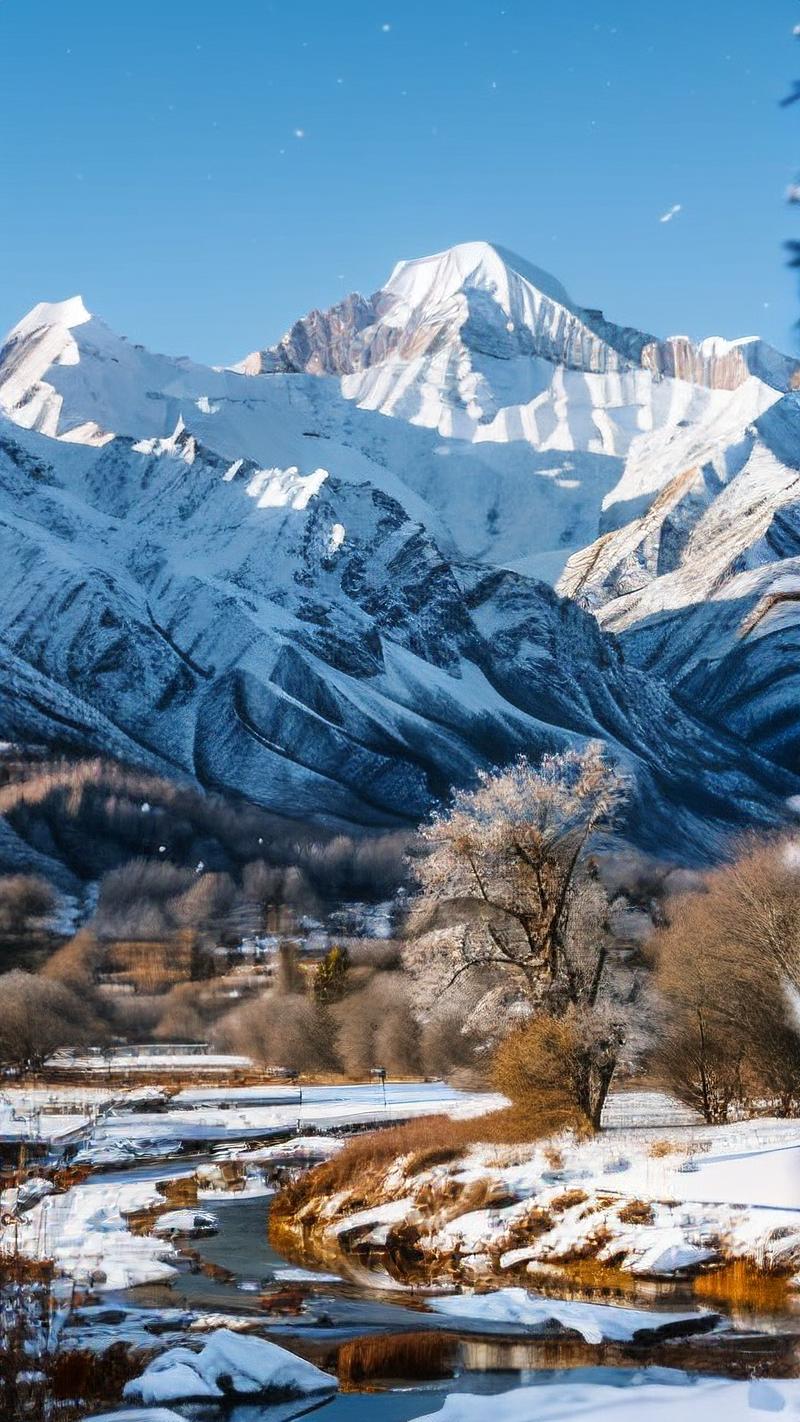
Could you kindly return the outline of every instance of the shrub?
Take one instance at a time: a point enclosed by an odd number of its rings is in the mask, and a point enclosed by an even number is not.
[[[493,1071],[496,1087],[508,1096],[529,1123],[533,1135],[543,1136],[568,1127],[580,1130],[597,1129],[619,1046],[618,1028],[604,1012],[576,1009],[559,1018],[542,1014],[505,1038],[495,1053]]]
[[[57,897],[51,885],[44,879],[36,875],[17,874],[0,877],[0,932],[15,935],[19,935],[29,931],[35,923],[53,913],[57,902]]]
[[[337,1026],[336,1041],[338,1055],[346,1072],[353,1076],[363,1076],[379,1065],[394,1074],[415,1074],[419,1069],[419,1029],[408,994],[408,983],[402,974],[382,973],[374,976],[362,990],[351,993],[334,1007],[333,1013]]]
[[[52,955],[42,969],[42,976],[59,981],[72,990],[86,995],[93,994],[97,972],[102,956],[103,951],[92,933],[86,930],[80,930],[75,936]]]
[[[214,1035],[216,1042],[225,1049],[248,1056],[269,1066],[286,1068],[300,1072],[310,1072],[335,1069],[337,1064],[334,1047],[332,1023],[326,1011],[309,996],[271,992],[252,1000],[223,1017],[217,1025]]]
[[[427,1075],[447,1077],[455,1070],[474,1067],[480,1043],[479,1036],[465,1027],[461,1014],[446,1007],[427,1018],[421,1029],[420,1050],[423,1069]]]
[[[630,1200],[618,1212],[618,1218],[623,1223],[644,1226],[653,1225],[655,1217],[652,1203],[639,1200]]]

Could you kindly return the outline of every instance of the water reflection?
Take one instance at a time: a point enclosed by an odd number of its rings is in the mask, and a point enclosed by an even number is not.
[[[353,1340],[375,1340],[369,1372],[355,1375],[349,1385],[360,1390],[345,1393],[317,1410],[327,1422],[373,1417],[406,1422],[435,1410],[437,1401],[453,1390],[500,1392],[525,1382],[545,1383],[566,1373],[572,1378],[601,1374],[620,1386],[650,1365],[732,1377],[796,1375],[800,1370],[799,1335],[787,1318],[769,1317],[749,1309],[746,1325],[739,1330],[652,1343],[588,1345],[578,1337],[525,1338],[518,1329],[453,1319],[425,1311],[425,1297],[399,1287],[358,1261],[342,1261],[349,1277],[326,1276],[315,1266],[306,1278],[295,1260],[290,1263],[271,1247],[268,1237],[269,1197],[213,1202],[220,1224],[219,1235],[192,1242],[196,1257],[169,1287],[138,1288],[126,1297],[140,1306],[187,1306],[192,1309],[257,1318],[271,1337],[340,1376],[347,1387],[347,1369],[339,1351]],[[455,1343],[442,1365],[431,1370],[429,1337],[433,1332],[449,1334]],[[597,1298],[585,1285],[566,1291],[563,1279],[527,1281],[537,1291]],[[269,1409],[239,1409],[231,1415],[231,1422],[277,1422],[287,1415]],[[652,1290],[648,1302],[653,1308],[676,1306],[676,1288]],[[391,1347],[392,1337],[412,1333],[421,1337],[419,1361],[414,1362],[412,1344]],[[405,1375],[392,1377],[392,1356],[405,1358]],[[686,1285],[680,1286],[689,1307],[698,1305]],[[426,1376],[447,1380],[424,1383]],[[380,1391],[379,1411],[373,1393]],[[388,1360],[382,1372],[381,1354]]]

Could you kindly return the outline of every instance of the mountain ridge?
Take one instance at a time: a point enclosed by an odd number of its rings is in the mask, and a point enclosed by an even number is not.
[[[710,505],[744,456],[752,427],[787,428],[770,489],[787,480],[795,448],[793,362],[752,340],[672,346],[576,306],[555,279],[485,243],[397,265],[378,298],[346,298],[336,317],[300,323],[306,367],[292,370],[288,345],[259,374],[153,354],[108,330],[78,299],[37,307],[13,329],[0,353],[0,546],[10,581],[0,631],[7,686],[0,700],[0,734],[116,755],[251,799],[279,813],[368,826],[412,823],[483,767],[600,737],[636,781],[628,831],[638,842],[692,859],[742,823],[779,824],[800,788],[791,754],[729,713],[707,675],[701,694],[652,652],[646,614],[627,623],[607,571],[658,539],[651,581],[662,578],[668,544],[678,564],[685,531],[665,532],[661,509],[703,503],[686,469],[710,466],[703,483]],[[659,368],[670,362],[703,378],[689,381]]]

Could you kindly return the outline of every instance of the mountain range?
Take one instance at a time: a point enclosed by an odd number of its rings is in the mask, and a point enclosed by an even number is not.
[[[731,830],[781,824],[800,802],[800,393],[800,364],[758,340],[656,338],[574,303],[556,279],[496,246],[470,242],[431,257],[399,263],[381,290],[302,317],[281,340],[224,369],[155,354],[114,334],[77,299],[34,307],[0,348],[0,541],[4,594],[0,606],[0,736],[113,757],[246,798],[280,814],[374,828],[414,823],[479,768],[600,737],[633,780],[627,832],[642,848],[690,861],[709,854]]]

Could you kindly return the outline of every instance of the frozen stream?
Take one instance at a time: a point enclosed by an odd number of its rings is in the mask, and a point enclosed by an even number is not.
[[[483,1321],[448,1318],[428,1310],[425,1295],[377,1286],[366,1271],[347,1270],[347,1277],[325,1276],[316,1268],[307,1272],[277,1255],[268,1242],[269,1198],[213,1202],[221,1230],[216,1236],[194,1241],[191,1247],[205,1263],[227,1272],[225,1277],[210,1277],[206,1272],[183,1272],[168,1286],[141,1287],[128,1292],[124,1301],[140,1306],[184,1306],[193,1310],[256,1316],[272,1338],[331,1371],[336,1371],[337,1348],[346,1340],[369,1335],[435,1331],[455,1336],[451,1375],[445,1379],[383,1378],[370,1384],[373,1392],[343,1392],[322,1407],[320,1416],[329,1419],[379,1418],[399,1422],[429,1415],[452,1393],[500,1394],[531,1385],[545,1388],[566,1380],[624,1388],[641,1383],[645,1368],[672,1369],[675,1386],[687,1384],[686,1374],[742,1377],[754,1372],[785,1376],[792,1367],[798,1318],[763,1318],[761,1330],[751,1326],[732,1335],[697,1335],[645,1347],[621,1344],[588,1345],[579,1339],[532,1339],[523,1328]],[[287,1314],[265,1313],[258,1303],[260,1290],[272,1291],[278,1283],[287,1286],[302,1302],[302,1313],[291,1303]],[[651,1301],[655,1311],[696,1308],[696,1301],[673,1288]],[[257,1417],[267,1422],[271,1415],[267,1409]]]
[[[395,1083],[382,1087],[317,1087],[303,1090],[248,1088],[219,1092],[201,1085],[152,1113],[120,1104],[103,1116],[86,1151],[102,1167],[67,1195],[48,1198],[26,1215],[22,1227],[29,1252],[56,1257],[69,1276],[105,1280],[77,1308],[69,1327],[73,1342],[101,1350],[113,1341],[161,1351],[187,1340],[196,1348],[214,1329],[248,1327],[340,1378],[342,1392],[318,1406],[326,1419],[416,1419],[442,1412],[445,1420],[473,1418],[482,1397],[493,1396],[493,1422],[518,1422],[514,1398],[528,1409],[519,1419],[593,1416],[609,1391],[629,1417],[633,1389],[653,1384],[666,1401],[663,1422],[752,1415],[749,1379],[793,1379],[800,1375],[800,1313],[784,1290],[778,1304],[742,1307],[699,1301],[688,1278],[638,1278],[630,1273],[578,1286],[564,1270],[537,1274],[535,1283],[520,1272],[491,1299],[456,1299],[457,1313],[429,1289],[405,1287],[388,1276],[380,1249],[345,1246],[331,1256],[336,1275],[301,1257],[283,1258],[268,1243],[270,1195],[259,1174],[280,1168],[266,1162],[294,1132],[335,1130],[439,1111],[468,1115],[486,1108],[487,1098],[460,1094],[439,1083]],[[762,1123],[718,1130],[707,1144],[696,1130],[676,1124],[677,1146],[665,1157],[630,1127],[608,1131],[558,1164],[556,1192],[575,1179],[612,1194],[624,1185],[630,1198],[711,1201],[683,1207],[693,1217],[733,1209],[755,1237],[774,1226],[781,1241],[794,1225],[798,1132],[791,1123]],[[158,1182],[194,1173],[200,1161],[218,1161],[251,1159],[246,1194],[220,1193],[212,1180],[196,1202],[218,1218],[218,1234],[176,1242],[177,1255],[166,1255],[147,1218]],[[543,1188],[534,1152],[505,1167],[508,1185],[523,1198]],[[206,1413],[209,1422],[273,1422],[300,1413],[258,1407]],[[757,1411],[776,1411],[783,1394],[752,1393]],[[729,1394],[703,1402],[712,1378],[732,1380]],[[600,1306],[606,1321],[594,1335],[580,1324]],[[677,1315],[682,1336],[662,1337],[665,1315]],[[506,1311],[502,1294],[522,1297],[522,1314]],[[531,1327],[537,1309],[563,1326]],[[564,1399],[564,1388],[579,1390],[581,1406]],[[251,1147],[267,1141],[269,1150],[240,1151],[243,1137]],[[638,1310],[635,1328],[624,1323],[625,1310]],[[492,1210],[473,1216],[490,1229]],[[749,1207],[724,1204],[743,1197],[753,1201]],[[137,1162],[136,1152],[162,1159]],[[649,1337],[630,1341],[644,1327]]]

